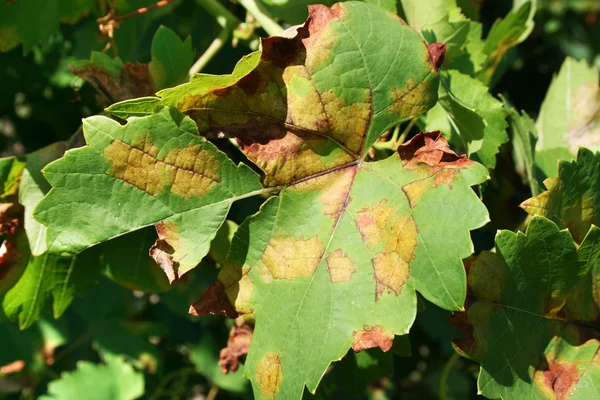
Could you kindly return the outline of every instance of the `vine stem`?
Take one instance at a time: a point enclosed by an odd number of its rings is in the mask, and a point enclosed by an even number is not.
[[[208,63],[218,52],[223,46],[228,39],[231,31],[228,29],[223,29],[220,34],[216,37],[206,50],[196,61],[190,69],[188,74],[190,77],[196,74],[204,68]]]
[[[219,390],[219,387],[213,384],[209,392],[206,397],[206,400],[215,400]]]
[[[279,35],[283,32],[283,28],[278,24],[274,20],[270,13],[265,9],[263,5],[256,2],[256,0],[237,0],[260,24],[267,33],[272,36]]]
[[[447,400],[446,391],[446,384],[450,373],[455,365],[458,361],[460,357],[458,353],[454,352],[448,360],[444,366],[439,380],[438,393],[440,400]]]

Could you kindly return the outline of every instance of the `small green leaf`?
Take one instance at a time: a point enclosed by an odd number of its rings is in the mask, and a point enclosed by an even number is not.
[[[522,2],[517,8],[513,8],[505,18],[495,22],[485,40],[483,51],[487,56],[487,60],[482,70],[478,74],[478,78],[483,82],[487,84],[492,84],[497,77],[496,71],[507,51],[525,40],[529,35],[533,29],[534,25],[533,18],[536,10],[535,1],[530,0]]]
[[[563,228],[568,228],[577,243],[580,243],[588,232],[592,224],[600,227],[600,153],[595,154],[588,149],[580,148],[576,161],[560,161],[558,169],[560,174],[555,177],[546,179],[544,183],[548,190],[522,203],[521,207],[531,215],[540,215],[550,219]]]
[[[468,152],[469,156],[480,162],[490,169],[495,168],[497,154],[501,145],[509,140],[506,132],[507,124],[505,120],[506,112],[501,102],[490,94],[487,87],[479,81],[457,71],[451,70],[442,73],[439,102],[426,116],[426,130],[441,130],[457,148],[461,148]]]
[[[496,253],[484,252],[469,263],[468,282],[474,298],[465,314],[471,326],[465,327],[469,337],[455,341],[456,348],[464,355],[482,364],[478,382],[479,392],[489,398],[516,399],[593,399],[600,389],[600,343],[598,339],[600,328],[597,323],[600,310],[592,295],[592,273],[585,274],[584,263],[580,263],[577,249],[569,233],[558,229],[554,223],[542,217],[534,217],[525,234],[501,230],[496,237]],[[598,275],[596,270],[593,281],[597,283]]]
[[[557,157],[569,161],[573,159],[579,147],[586,147],[593,151],[600,150],[600,87],[598,81],[600,74],[598,68],[591,66],[584,60],[578,62],[570,58],[566,58],[558,75],[553,80],[543,102],[537,122],[539,137],[536,151],[547,153],[546,157],[549,158],[539,165],[547,177],[557,175]]]
[[[103,364],[96,364],[86,361],[79,361],[75,371],[62,374],[60,379],[50,382],[48,386],[48,394],[41,396],[39,400],[80,400],[83,396],[90,400],[133,400],[139,398],[144,392],[144,375],[136,371],[126,362],[121,358],[110,358]]]
[[[164,26],[160,26],[157,30],[153,38],[151,52],[152,56],[152,60],[149,64],[150,73],[154,82],[154,90],[156,91],[182,83],[188,78],[188,71],[194,60],[194,52],[192,46],[191,36],[182,41],[177,34],[170,29]]]

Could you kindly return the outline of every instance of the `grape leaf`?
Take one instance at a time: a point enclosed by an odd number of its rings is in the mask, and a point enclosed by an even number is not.
[[[177,85],[184,82],[188,76],[188,71],[194,60],[194,52],[192,46],[191,37],[188,36],[183,42],[176,33],[164,26],[160,26],[157,30],[153,38],[151,52],[152,60],[149,64],[149,70],[154,82],[154,89],[158,90]]]
[[[344,2],[329,8],[319,5],[309,6],[310,17],[303,26],[293,28],[286,37],[272,37],[262,40],[262,49],[242,59],[231,75],[217,76],[200,74],[192,78],[190,83],[158,92],[162,104],[175,107],[192,117],[197,123],[202,134],[208,137],[236,137],[247,157],[265,171],[267,186],[286,184],[345,164],[366,156],[371,146],[383,132],[398,123],[418,116],[435,104],[438,83],[437,62],[444,55],[438,46],[428,47],[419,35],[394,16],[373,5],[357,2]],[[121,117],[141,114],[145,105],[149,114],[156,109],[156,101],[144,99],[112,105],[108,110]]]
[[[496,155],[499,151],[500,146],[508,141],[506,117],[506,111],[503,107],[501,102],[490,94],[487,87],[479,81],[455,70],[450,70],[442,73],[439,102],[426,116],[426,130],[441,130],[457,148],[462,148],[466,150],[471,158],[478,160],[491,170],[496,167]]]
[[[576,161],[559,161],[558,176],[546,179],[544,182],[548,190],[522,203],[521,207],[531,215],[540,215],[550,219],[563,228],[568,228],[577,243],[581,243],[592,225],[600,226],[600,152],[595,154],[586,148],[580,148]]]
[[[539,138],[536,149],[536,161],[547,177],[557,175],[557,159],[572,160],[579,147],[586,147],[593,151],[600,151],[600,85],[598,81],[600,74],[598,68],[591,66],[584,60],[578,62],[570,58],[566,58],[558,75],[552,81],[541,108],[537,123]]]
[[[473,252],[468,231],[481,226],[488,221],[487,211],[470,187],[488,179],[485,167],[452,152],[439,131],[419,135],[399,148],[399,152],[385,160],[371,163],[358,162],[286,188],[266,202],[259,213],[240,225],[231,246],[229,260],[219,275],[219,279],[191,309],[199,314],[208,313],[212,305],[217,313],[226,301],[239,312],[255,312],[256,326],[246,365],[257,398],[300,397],[304,384],[313,392],[330,362],[341,358],[351,346],[356,351],[374,347],[390,350],[395,334],[406,334],[415,319],[417,290],[430,300],[447,309],[461,310],[465,295],[465,280],[461,259]]]
[[[535,399],[594,399],[600,389],[600,350],[598,318],[600,314],[600,301],[593,293],[597,286],[600,270],[586,273],[573,240],[567,231],[560,231],[554,223],[542,217],[534,217],[525,234],[500,231],[496,237],[496,253],[488,252],[481,253],[467,264],[469,287],[473,297],[467,310],[458,320],[469,336],[455,341],[455,346],[460,353],[482,364],[478,382],[479,392],[489,398],[516,399],[528,398]]]
[[[429,43],[442,42],[446,44],[446,62],[449,63],[456,57],[464,53],[464,48],[469,34],[470,26],[470,21],[462,14],[460,9],[453,0],[435,0],[426,2],[418,0],[402,0],[401,3],[409,25],[421,33]]]
[[[86,361],[79,361],[75,372],[65,373],[60,378],[49,383],[48,388],[48,394],[40,397],[40,400],[79,400],[84,392],[86,398],[92,400],[103,400],[107,399],[122,400],[131,400],[139,398],[144,392],[144,378],[143,374],[134,370],[131,365],[121,358],[109,358],[105,364],[96,364]]]
[[[35,212],[36,219],[48,226],[47,244],[51,252],[68,255],[77,253],[95,244],[150,225],[156,225],[159,237],[151,253],[172,282],[199,263],[208,251],[210,242],[223,222],[232,202],[262,189],[258,175],[242,164],[238,168],[212,144],[198,135],[195,124],[176,110],[165,108],[158,113],[147,117],[131,119],[125,126],[101,115],[84,120],[84,134],[88,147],[68,151],[63,158],[47,166],[43,174],[53,187],[49,194],[40,202]]]

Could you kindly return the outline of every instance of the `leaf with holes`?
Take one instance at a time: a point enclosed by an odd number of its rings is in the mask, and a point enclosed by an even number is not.
[[[558,229],[554,223],[542,217],[534,217],[525,234],[500,231],[496,238],[496,253],[485,252],[472,259],[467,265],[471,297],[466,313],[455,317],[455,323],[467,333],[467,337],[454,342],[458,352],[482,364],[478,384],[479,392],[489,398],[516,399],[595,399],[600,388],[600,327],[598,323],[600,315],[600,300],[597,295],[600,269],[596,268],[588,271],[569,233]],[[595,242],[596,251],[600,250],[600,241]]]

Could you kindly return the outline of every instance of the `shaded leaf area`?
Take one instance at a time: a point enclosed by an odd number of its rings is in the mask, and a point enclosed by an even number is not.
[[[482,364],[478,382],[479,391],[488,398],[517,399],[589,399],[597,397],[600,379],[600,300],[597,296],[599,271],[597,261],[595,268],[587,272],[570,234],[566,230],[560,231],[554,223],[542,217],[536,217],[531,222],[525,234],[502,231],[496,237],[496,253],[484,252],[467,262],[470,297],[467,312],[457,317],[455,321],[467,334],[467,338],[456,340],[454,345],[460,353]],[[594,247],[600,251],[600,242],[596,241]]]
[[[89,13],[94,3],[92,0],[29,0],[25,1],[4,1],[0,3],[0,52],[8,51],[22,43],[24,52],[29,52],[33,47],[41,42],[47,43],[50,37],[58,31],[59,23],[74,23]]]
[[[470,187],[487,180],[487,170],[479,164],[453,153],[440,132],[422,133],[400,147],[398,153],[385,160],[348,166],[285,188],[261,207],[261,211],[241,225],[234,236],[227,263],[219,274],[218,280],[192,308],[195,313],[255,313],[256,325],[246,364],[246,375],[252,379],[256,398],[299,397],[305,384],[313,393],[331,361],[341,359],[351,346],[356,352],[377,346],[385,351],[390,350],[395,335],[407,333],[416,316],[416,290],[443,308],[461,310],[465,295],[465,277],[461,260],[473,251],[468,231],[480,227],[488,221],[487,211]]]
[[[51,382],[48,387],[48,394],[40,397],[41,400],[73,400],[80,399],[84,392],[87,399],[98,400],[110,399],[121,400],[133,400],[139,398],[144,392],[144,378],[143,374],[134,370],[132,366],[121,357],[108,359],[105,364],[96,364],[86,361],[78,361],[76,371],[64,373],[60,379]],[[103,382],[102,386],[97,384]]]
[[[549,88],[541,108],[537,123],[539,138],[536,148],[536,164],[546,178],[557,174],[557,160],[572,160],[580,147],[585,147],[593,151],[600,151],[600,85],[598,81],[600,77],[600,73],[597,67],[589,66],[585,60],[577,61],[569,57],[564,62],[558,74],[553,80]]]
[[[120,58],[112,58],[105,53],[93,51],[89,60],[78,60],[69,65],[70,72],[89,82],[98,92],[98,102],[105,106],[124,100],[152,95],[157,91],[184,82],[194,59],[194,54],[190,36],[183,42],[177,34],[165,26],[161,26],[156,32],[152,41],[151,58],[150,64],[133,64],[129,62],[124,63]]]
[[[154,112],[159,104],[177,107],[196,121],[201,134],[208,137],[236,137],[245,155],[266,173],[266,186],[285,184],[338,167],[365,157],[371,145],[388,129],[398,123],[418,116],[433,106],[437,97],[438,74],[428,47],[419,34],[404,24],[400,19],[376,6],[359,2],[344,2],[328,8],[321,5],[309,6],[309,18],[303,26],[290,28],[285,37],[272,37],[262,40],[262,49],[242,59],[231,75],[216,76],[200,74],[192,78],[190,83],[159,92],[159,98],[138,99],[112,106],[108,110],[121,118]]]
[[[47,246],[52,252],[62,254],[75,254],[91,246],[144,227],[155,225],[159,236],[151,251],[153,257],[165,272],[171,282],[198,264],[209,250],[210,242],[223,222],[233,201],[262,191],[258,175],[242,164],[237,167],[212,144],[199,136],[195,123],[176,110],[165,108],[158,113],[147,117],[131,119],[125,126],[105,117],[98,116],[85,119],[83,130],[88,146],[67,152],[63,158],[44,168],[44,175],[53,187],[48,196],[41,201],[36,210],[36,219],[48,226]]]
[[[423,35],[429,43],[438,42],[446,42],[448,52],[444,65],[449,68],[478,79],[486,85],[493,85],[500,75],[503,69],[502,64],[504,57],[509,50],[525,40],[533,30],[533,18],[535,11],[534,2],[528,1],[516,3],[514,8],[504,18],[496,21],[485,39],[482,36],[482,26],[480,22],[470,20],[462,12],[472,14],[471,5],[451,0],[420,1],[416,0],[402,0],[401,3],[409,24]]]
[[[536,154],[535,149],[538,138],[537,130],[534,122],[525,111],[518,112],[507,99],[502,98],[507,114],[507,120],[510,127],[511,140],[513,151],[513,159],[515,163],[515,168],[517,172],[522,178],[524,183],[529,185],[531,195],[536,196],[540,191],[539,184],[536,177],[535,156]]]
[[[480,162],[490,169],[494,169],[496,165],[496,159],[500,146],[508,141],[506,116],[506,112],[502,103],[489,93],[488,88],[478,80],[454,70],[442,73],[438,104],[428,112],[425,118],[426,130],[440,130],[446,135],[455,148],[462,149],[472,158]]]
[[[540,215],[550,219],[563,228],[568,228],[577,243],[581,243],[592,226],[600,227],[600,153],[596,153],[584,148],[580,148],[576,161],[559,161],[558,176],[546,179],[544,183],[548,190],[522,203],[521,207],[531,215]]]

